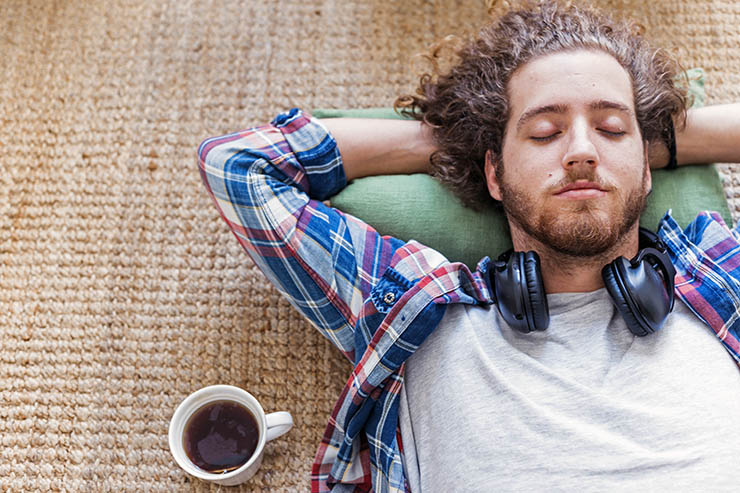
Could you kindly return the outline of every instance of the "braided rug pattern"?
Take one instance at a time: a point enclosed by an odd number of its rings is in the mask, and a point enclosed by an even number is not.
[[[231,491],[280,492],[308,491],[311,462],[328,417],[351,367],[269,284],[244,254],[204,192],[196,167],[196,149],[202,139],[270,120],[277,112],[292,107],[356,108],[391,105],[397,95],[414,90],[412,57],[446,34],[472,32],[487,16],[484,0],[268,0],[78,0],[4,0],[0,4],[0,250],[0,491],[96,491],[100,492],[217,491],[221,489],[188,477],[173,461],[166,442],[169,419],[181,399],[202,386],[219,383],[239,385],[258,397],[267,411],[290,410],[297,424],[287,435],[268,444],[262,469],[250,482]],[[676,50],[685,65],[706,68],[708,103],[740,100],[740,3],[729,0],[597,1],[639,18],[650,35]],[[740,218],[740,170],[721,168],[733,215]]]

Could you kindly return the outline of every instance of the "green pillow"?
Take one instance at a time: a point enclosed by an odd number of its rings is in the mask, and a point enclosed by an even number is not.
[[[472,268],[484,255],[494,258],[511,246],[507,223],[502,212],[493,206],[484,211],[477,212],[463,206],[455,196],[436,180],[425,174],[373,176],[354,180],[343,190],[331,199],[332,205],[367,222],[382,234],[396,237],[405,241],[414,239],[439,251],[452,261],[462,261]],[[655,231],[660,219],[668,209],[672,209],[673,215],[681,226],[686,226],[702,210],[718,211],[729,225],[733,223],[718,173],[714,165],[683,166],[673,171],[652,170],[653,190],[640,222],[643,226]],[[346,117],[377,118],[401,118],[391,109],[385,108],[346,110],[314,110],[313,115],[319,118]],[[691,92],[694,96],[694,106],[702,106],[704,98],[704,82],[702,69],[689,70]]]

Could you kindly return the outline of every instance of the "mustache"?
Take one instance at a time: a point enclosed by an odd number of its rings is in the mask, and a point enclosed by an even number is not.
[[[612,190],[616,187],[614,183],[599,176],[595,170],[591,169],[578,169],[574,170],[568,170],[567,175],[550,187],[553,190],[559,190],[570,185],[572,185],[579,181],[585,181],[594,183],[604,190]]]

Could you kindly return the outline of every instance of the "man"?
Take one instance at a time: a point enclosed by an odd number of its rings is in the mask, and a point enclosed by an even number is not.
[[[674,86],[670,61],[624,27],[594,12],[549,3],[508,13],[462,50],[460,63],[439,79],[424,79],[419,96],[405,99],[420,121],[316,120],[298,109],[277,117],[272,124],[205,141],[199,151],[202,177],[221,214],[262,272],[356,365],[324,435],[313,470],[313,491],[462,491],[581,490],[690,489],[727,492],[737,487],[727,464],[740,452],[740,443],[730,431],[740,409],[737,274],[733,272],[737,239],[711,215],[703,215],[683,234],[668,214],[661,224],[656,250],[666,247],[676,271],[676,303],[671,315],[650,327],[659,332],[638,338],[605,286],[602,268],[620,256],[630,260],[641,250],[637,223],[651,184],[648,149],[660,150],[674,120],[681,122],[686,100]],[[357,176],[414,172],[433,172],[473,206],[483,192],[504,204],[515,250],[538,255],[545,298],[534,302],[550,308],[532,333],[520,332],[499,310],[502,300],[494,298],[496,266],[484,259],[475,273],[422,245],[379,235],[372,227],[321,203]],[[678,135],[678,161],[738,161],[737,131],[716,127],[733,119],[733,112],[722,107],[690,112]],[[671,280],[664,269],[659,276],[659,292],[671,294]]]

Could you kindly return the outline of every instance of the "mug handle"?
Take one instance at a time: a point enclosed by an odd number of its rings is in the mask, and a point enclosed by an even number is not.
[[[293,420],[291,415],[289,412],[282,411],[278,412],[274,412],[266,415],[267,428],[266,437],[267,442],[279,437],[288,432],[293,427]]]

